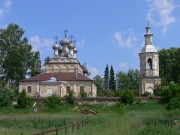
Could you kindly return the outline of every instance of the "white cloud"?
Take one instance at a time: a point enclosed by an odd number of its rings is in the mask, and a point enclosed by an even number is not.
[[[129,48],[135,45],[137,40],[137,37],[133,34],[133,30],[132,29],[128,29],[128,35],[126,38],[125,35],[121,32],[116,32],[114,33],[114,37],[115,41],[117,41],[120,47],[128,47]]]
[[[12,3],[12,1],[10,0],[5,0],[4,5],[5,8],[8,9],[11,7]]]
[[[79,48],[84,46],[85,40],[83,37],[81,40],[76,43],[77,47]]]
[[[10,9],[12,4],[12,0],[5,0],[2,7],[0,7],[0,19],[3,19],[5,14],[8,13],[9,9]]]
[[[99,74],[99,72],[97,68],[93,67],[94,68],[89,68],[89,72],[91,72],[90,77],[91,78],[92,78],[97,75]]]
[[[176,19],[172,14],[175,9],[176,8],[177,8],[174,2],[172,1],[174,0],[147,0],[149,8],[149,10],[147,14],[147,19],[153,24],[157,26],[161,26],[162,28],[162,33],[165,34],[167,32],[168,28],[168,26],[176,21]]]
[[[45,51],[43,52],[48,51],[51,49],[53,42],[51,39],[48,39],[44,38],[46,39],[40,38],[37,34],[36,36],[30,37],[29,41],[32,46],[33,46],[33,51]]]
[[[118,63],[118,66],[121,68],[125,69],[129,67],[129,63],[125,62],[120,62],[122,63]]]

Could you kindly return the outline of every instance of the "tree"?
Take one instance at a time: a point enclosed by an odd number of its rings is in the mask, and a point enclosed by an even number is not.
[[[107,63],[104,73],[104,89],[108,89],[109,85],[109,68]]]
[[[32,51],[32,47],[29,43],[28,45],[28,41],[26,37],[23,37],[24,31],[16,24],[9,24],[7,28],[5,29],[1,29],[0,32],[0,76],[1,74],[0,78],[1,80],[5,79],[9,84],[17,84],[18,81],[22,79],[24,79],[27,74],[28,69],[30,69],[31,73],[29,73],[33,76],[34,76],[38,73],[35,71],[40,71],[41,67],[41,63],[40,59],[39,52],[34,52]]]
[[[131,90],[135,90],[139,89],[139,79],[138,81],[139,75],[139,71],[136,69],[137,70],[129,69],[127,73],[120,71],[116,74],[117,82],[117,88],[120,90],[128,90],[126,89]]]
[[[138,81],[139,75],[139,71],[136,69],[137,70],[129,69],[127,74],[128,78],[128,89],[131,90],[139,89],[139,79]]]
[[[3,87],[0,86],[0,107],[3,106],[7,106],[12,104],[12,101],[15,94],[14,89],[10,88],[9,86]]]
[[[20,94],[17,100],[17,106],[16,107],[20,108],[24,108],[28,107],[32,105],[32,101],[27,95],[25,90],[23,90]]]
[[[97,89],[98,91],[103,90],[103,78],[99,75],[95,75],[97,76],[94,76],[93,80],[97,87]]]
[[[160,75],[162,79],[162,84],[166,85],[170,83],[172,81],[176,83],[179,83],[180,85],[180,63],[179,65],[180,61],[180,48],[171,48],[169,49],[163,49],[159,51],[159,65]]]
[[[129,82],[127,74],[121,71],[120,71],[116,74],[117,84],[117,88],[120,90],[125,90],[129,88],[127,88],[129,83]]]
[[[114,90],[115,92],[116,87],[116,83],[114,75],[114,70],[112,65],[111,64],[110,72],[109,85],[109,89]]]

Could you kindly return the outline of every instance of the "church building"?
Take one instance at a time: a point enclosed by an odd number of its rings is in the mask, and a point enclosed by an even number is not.
[[[46,60],[44,64],[45,73],[37,75],[37,76],[30,78],[22,80],[19,83],[19,92],[23,91],[21,90],[26,90],[27,94],[32,97],[34,96],[45,97],[51,96],[52,94],[56,94],[61,97],[68,95],[70,91],[73,91],[74,95],[74,96],[79,97],[80,95],[80,91],[82,91],[86,92],[88,97],[95,97],[97,89],[95,84],[92,79],[88,78],[87,73],[89,72],[80,64],[81,63],[77,60],[76,55],[78,51],[76,47],[75,46],[73,41],[68,39],[66,35],[67,31],[65,31],[65,35],[64,39],[55,42],[52,48],[53,48],[54,52],[54,56],[53,57]]]
[[[151,28],[148,23],[148,26],[146,28],[146,32],[144,36],[145,38],[145,44],[142,49],[141,52],[140,54],[139,52],[140,62],[140,90],[139,94],[141,95],[145,93],[146,92],[153,93],[153,91],[156,85],[158,85],[162,82],[161,81],[159,74],[159,55],[155,47],[152,42],[153,33],[152,35],[151,30]]]

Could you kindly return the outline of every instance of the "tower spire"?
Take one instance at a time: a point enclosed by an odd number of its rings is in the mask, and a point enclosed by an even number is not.
[[[151,34],[151,30],[150,32],[151,29],[150,22],[149,20],[147,21],[146,32],[147,34]]]

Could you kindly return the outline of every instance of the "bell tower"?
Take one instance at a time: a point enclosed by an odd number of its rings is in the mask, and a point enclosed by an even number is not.
[[[146,27],[146,32],[144,36],[145,38],[145,44],[142,49],[141,52],[140,54],[139,52],[140,62],[140,89],[139,94],[141,95],[147,92],[153,93],[153,88],[154,90],[155,86],[160,84],[161,82],[161,80],[159,76],[159,55],[155,47],[152,42],[153,33],[152,35],[151,30],[151,28],[149,24]]]

